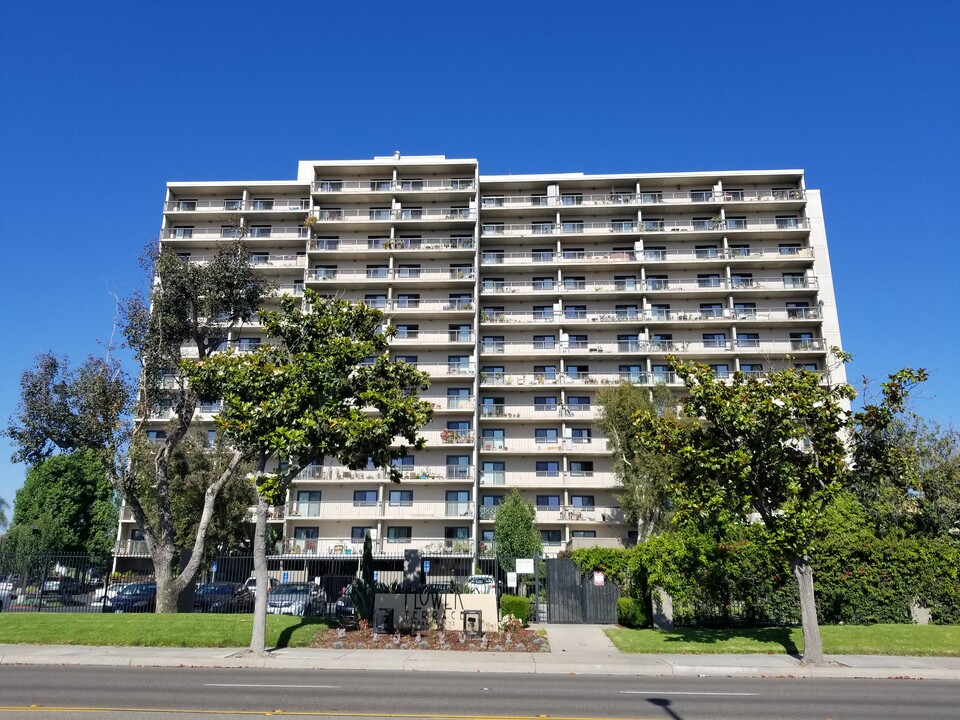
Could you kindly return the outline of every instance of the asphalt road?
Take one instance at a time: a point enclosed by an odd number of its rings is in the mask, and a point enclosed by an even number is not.
[[[0,671],[0,720],[90,717],[130,720],[145,718],[236,718],[260,715],[312,717],[501,718],[665,718],[669,720],[737,719],[792,720],[796,718],[948,720],[960,719],[960,683],[934,681],[693,678],[625,678],[605,676],[570,676],[352,671],[24,666],[1,666]]]

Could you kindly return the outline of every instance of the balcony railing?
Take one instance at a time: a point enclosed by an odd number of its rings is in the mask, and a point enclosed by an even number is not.
[[[317,223],[340,222],[362,222],[381,221],[386,222],[425,221],[469,221],[476,220],[476,212],[468,208],[444,207],[425,207],[423,208],[383,208],[315,209],[313,215]]]
[[[383,470],[352,470],[343,467],[309,466],[298,475],[299,480],[351,480],[363,482],[390,482],[390,474]],[[466,465],[447,465],[443,466],[420,466],[410,469],[401,469],[401,476],[402,480],[437,481],[446,481],[469,480],[473,477],[474,467]]]
[[[164,204],[164,211],[172,213],[214,213],[252,211],[252,212],[263,211],[284,212],[282,211],[300,212],[309,210],[309,198],[292,199],[288,198],[279,198],[268,201],[264,200],[249,201],[244,205],[240,199],[190,200],[177,200],[169,201]]]
[[[319,194],[329,193],[412,192],[420,191],[427,192],[446,192],[471,191],[475,189],[474,179],[436,179],[394,182],[389,180],[324,180],[312,182],[312,192]]]
[[[417,239],[405,238],[385,239],[381,241],[338,239],[318,239],[311,242],[309,249],[320,252],[347,252],[352,253],[368,251],[401,251],[405,252],[420,251],[455,250],[472,250],[477,246],[473,237],[446,237],[444,238],[423,238]]]
[[[598,234],[626,234],[638,232],[638,224],[630,219],[620,221],[594,222],[567,221],[560,223],[549,222],[513,224],[486,223],[481,226],[481,234],[485,237],[513,237]]]
[[[286,508],[286,517],[291,518],[314,519],[351,519],[411,518],[428,519],[442,517],[452,518],[473,517],[473,502],[446,502],[442,501],[430,502],[415,502],[391,501],[387,499],[368,503],[345,501],[290,502]]]
[[[718,218],[700,220],[696,219],[674,220],[644,220],[640,222],[637,231],[642,234],[649,234],[679,232],[747,231],[804,230],[809,230],[809,222],[806,218],[792,217],[753,217],[749,218],[724,220]]]
[[[238,236],[238,232],[232,228],[208,227],[168,227],[163,230],[162,239],[187,240],[203,240],[208,241],[234,238]],[[253,240],[266,238],[275,239],[306,239],[309,235],[309,229],[304,226],[271,226],[267,227],[248,227],[244,240]]]
[[[307,280],[349,282],[381,281],[388,280],[396,282],[419,281],[423,282],[438,281],[463,280],[473,281],[475,274],[472,268],[379,268],[330,268],[311,269],[307,274]]]

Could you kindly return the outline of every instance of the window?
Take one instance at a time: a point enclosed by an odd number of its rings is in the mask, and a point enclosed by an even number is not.
[[[720,348],[718,349],[726,348],[727,342],[727,338],[725,333],[703,333],[702,338],[703,344],[705,348]]]
[[[729,230],[738,230],[747,229],[747,220],[746,216],[727,216],[725,219],[725,227]]]
[[[365,294],[364,298],[364,302],[368,307],[382,309],[386,309],[387,305],[387,296],[384,294]]]
[[[571,439],[574,444],[586,444],[591,442],[592,438],[592,430],[589,428],[571,428]]]
[[[573,530],[570,535],[574,538],[596,538],[596,531],[592,530]]]
[[[752,318],[756,317],[756,303],[738,302],[734,302],[734,316],[737,318]]]
[[[377,490],[355,490],[353,494],[353,503],[355,507],[362,507],[377,505]]]
[[[468,293],[450,293],[448,297],[448,302],[450,309],[457,310],[468,310],[472,309],[472,296]]]
[[[562,224],[562,232],[566,234],[582,234],[584,229],[584,225],[583,221],[564,221]]]
[[[651,367],[654,383],[666,383],[674,381],[674,373],[670,370],[668,365],[662,364],[653,364]]]
[[[584,250],[581,246],[581,248],[568,248],[564,249],[562,255],[565,260],[578,260],[584,258]]]
[[[189,239],[193,237],[194,226],[176,226],[172,229],[171,236],[172,238],[181,239]]]
[[[554,251],[551,249],[533,249],[531,252],[531,258],[532,262],[552,262],[554,259]]]
[[[750,288],[754,286],[753,276],[752,273],[731,273],[731,284],[734,289]]]
[[[422,218],[423,210],[419,207],[409,207],[400,209],[400,220],[418,220]]]
[[[413,501],[413,490],[390,490],[389,492],[388,501],[389,505],[394,506],[411,506]]]
[[[584,378],[589,376],[589,365],[583,365],[571,364],[573,365],[568,365],[566,369],[568,377],[572,379]]]
[[[721,287],[720,274],[698,274],[697,279],[698,287],[703,288],[717,288]]]
[[[708,217],[695,217],[692,221],[692,226],[694,230],[706,230],[715,229],[720,226],[720,222],[719,218],[715,219]]]
[[[568,348],[573,349],[587,349],[588,345],[588,335],[572,334],[568,336]]]
[[[470,463],[471,459],[469,455],[446,455],[446,477],[449,479],[469,479],[470,475]]]
[[[469,491],[465,490],[448,490],[445,492],[446,514],[448,517],[452,516],[457,517],[466,516],[469,512],[470,508],[469,497]]]
[[[496,353],[500,354],[504,352],[505,349],[504,336],[484,336],[482,339],[482,352],[489,353]]]
[[[667,252],[665,247],[661,247],[649,246],[644,249],[643,253],[644,259],[658,261],[666,260]]]
[[[800,253],[801,245],[798,243],[782,243],[778,245],[779,255],[797,255]]]
[[[448,326],[449,336],[449,340],[452,342],[472,342],[473,338],[472,331],[472,326],[469,324],[451,324]]]
[[[505,463],[498,461],[486,461],[481,464],[481,485],[503,485],[505,481]]]
[[[711,259],[719,257],[719,251],[717,245],[712,245],[708,246],[695,246],[695,257],[698,259]]]
[[[504,196],[484,196],[482,199],[482,207],[487,208],[502,207],[504,202]]]
[[[563,281],[563,288],[566,290],[581,290],[585,289],[586,285],[585,277],[580,276],[578,277],[566,277]]]
[[[559,545],[561,542],[561,530],[544,530],[546,529],[540,531],[541,536],[541,540],[544,545]]]
[[[652,320],[670,320],[670,304],[651,304],[650,314]]]
[[[794,215],[785,215],[783,216],[776,216],[776,225],[777,229],[798,229],[800,226],[800,222],[798,217]]]
[[[809,350],[816,349],[816,342],[812,332],[791,332],[790,335],[791,350]]]
[[[316,540],[319,536],[319,528],[315,527],[295,527],[294,532],[294,538],[300,540]]]
[[[448,372],[452,374],[468,374],[472,372],[469,355],[448,355]]]
[[[534,411],[556,411],[558,406],[557,396],[534,396]]]
[[[366,265],[366,277],[369,279],[383,279],[387,278],[388,272],[388,265]]]
[[[568,194],[563,194],[561,197],[561,204],[566,206],[570,206],[581,205],[583,201],[583,197],[581,193],[572,193]]]
[[[251,210],[272,210],[274,205],[274,200],[271,198],[255,198],[251,204]]]
[[[387,542],[392,543],[409,542],[412,538],[412,528],[409,526],[393,526],[387,528]]]
[[[407,179],[405,180],[401,180],[400,185],[400,190],[412,191],[423,190],[423,179]]]
[[[615,316],[617,320],[634,320],[639,319],[638,305],[615,305]]]
[[[538,382],[551,381],[556,380],[557,374],[557,367],[554,365],[536,365],[534,368],[534,374],[535,378]]]
[[[505,401],[503,397],[492,397],[488,396],[482,398],[481,405],[481,417],[502,417],[505,413],[504,411]]]
[[[238,349],[242,352],[250,352],[256,350],[261,342],[261,338],[242,338],[238,340]]]
[[[749,375],[758,375],[763,373],[763,367],[762,363],[741,363],[740,369],[744,374]]]
[[[504,223],[486,223],[482,225],[481,230],[482,234],[489,235],[504,235]],[[484,255],[484,262],[488,261],[486,252]],[[500,253],[500,258],[502,263],[502,253]],[[491,260],[491,262],[495,262],[495,260]]]
[[[536,477],[559,477],[559,461],[536,461]]]
[[[570,476],[589,476],[593,474],[593,461],[576,461],[570,460]]]
[[[819,368],[817,363],[794,363],[793,367],[802,370],[812,372],[817,372]]]
[[[534,349],[551,349],[555,347],[556,340],[556,336],[552,335],[534,335],[533,338]]]
[[[664,290],[669,289],[669,275],[646,275],[646,285],[649,290]]]
[[[554,311],[553,306],[533,306],[533,319],[536,321],[553,321],[554,317]]]
[[[690,190],[690,200],[695,203],[710,202],[713,198],[712,190],[707,189]]]
[[[405,265],[398,265],[396,272],[396,277],[406,279],[419,278],[421,273],[421,266],[418,264],[407,264]]]
[[[787,272],[782,273],[783,283],[785,288],[806,288],[808,285],[805,274],[801,272]]]
[[[558,431],[554,428],[535,428],[535,442],[538,444],[553,444],[557,443],[558,437]]]
[[[534,290],[542,291],[545,290],[553,290],[555,286],[555,280],[551,277],[534,277],[532,282]]]
[[[638,339],[635,335],[617,334],[617,346],[618,352],[638,352],[640,348]]]
[[[353,526],[351,529],[351,542],[356,543],[360,543],[364,542],[367,535],[372,533],[374,529],[373,527],[357,526]]]
[[[591,406],[591,400],[590,396],[567,396],[567,408],[572,411],[583,410],[589,410]]]
[[[223,209],[229,211],[238,211],[242,209],[242,198],[231,198],[223,200]]]
[[[743,348],[759,348],[760,346],[759,333],[753,333],[737,332],[737,346]]]
[[[709,366],[713,373],[715,378],[724,379],[729,377],[729,366],[726,364],[710,364]]]
[[[420,304],[420,295],[418,292],[413,294],[398,294],[394,305],[398,308],[405,308],[407,309],[418,308]]]
[[[164,430],[148,430],[146,434],[148,441],[161,441],[166,439],[167,435]]]
[[[531,228],[532,234],[553,234],[555,226],[553,222],[542,221],[532,223]]]
[[[619,376],[620,380],[633,383],[643,383],[645,373],[642,366],[638,364],[621,364],[618,368]]]
[[[640,194],[640,202],[646,204],[662,203],[662,191],[642,191]]]
[[[735,258],[738,257],[746,257],[750,256],[750,246],[746,244],[731,244],[729,247],[730,256]]]
[[[207,445],[211,446],[215,445],[216,441],[216,430],[212,429],[207,430],[206,437]]]
[[[176,209],[179,211],[195,211],[197,207],[197,199],[184,199],[176,201]]]
[[[411,365],[416,366],[418,363],[418,355],[398,355],[394,358],[398,361],[405,362]]]
[[[699,306],[700,316],[707,318],[720,318],[723,314],[723,307],[721,303],[701,303]]]
[[[474,279],[474,271],[472,265],[468,264],[450,264],[449,269],[450,279]]]
[[[415,456],[407,454],[392,460],[391,463],[392,467],[403,470],[411,470],[415,465]]]
[[[793,301],[786,303],[787,317],[791,319],[811,318],[815,318],[815,314],[811,313],[809,303],[805,301]]]
[[[272,227],[268,225],[251,225],[249,229],[249,236],[252,238],[269,238],[272,234]]]
[[[637,280],[635,276],[614,276],[614,289],[617,291],[635,291],[637,288]]]
[[[536,495],[536,506],[538,510],[559,510],[560,506],[560,495]]]
[[[370,220],[389,220],[391,216],[391,211],[389,207],[375,207],[369,209],[369,214],[368,216]]]
[[[391,190],[392,184],[391,180],[387,179],[375,179],[370,181],[370,190],[375,191],[387,191]]]
[[[591,495],[571,495],[570,500],[571,506],[578,508],[586,508],[593,509],[595,506],[595,496]]]

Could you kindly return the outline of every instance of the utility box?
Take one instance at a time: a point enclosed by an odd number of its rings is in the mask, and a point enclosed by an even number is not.
[[[479,637],[482,633],[483,629],[482,620],[482,610],[462,610],[463,624],[463,630],[466,635],[474,637]]]
[[[395,632],[394,617],[394,608],[378,608],[375,612],[375,632],[388,634]]]

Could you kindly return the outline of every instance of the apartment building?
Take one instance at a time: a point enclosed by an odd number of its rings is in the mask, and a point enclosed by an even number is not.
[[[616,502],[617,485],[605,439],[595,426],[598,391],[621,382],[682,388],[665,363],[671,353],[710,365],[719,377],[738,371],[759,374],[796,364],[823,373],[833,382],[843,381],[843,370],[827,365],[828,348],[841,344],[819,191],[806,189],[802,170],[691,173],[480,175],[477,160],[397,155],[358,161],[302,161],[294,181],[168,183],[161,242],[189,259],[204,259],[241,224],[256,268],[272,277],[283,294],[301,295],[304,288],[381,308],[398,331],[390,353],[430,373],[434,419],[423,431],[427,447],[401,459],[403,483],[394,485],[380,468],[352,471],[333,463],[307,468],[294,482],[284,506],[273,509],[270,520],[283,528],[282,553],[304,557],[358,553],[368,531],[382,554],[408,550],[475,557],[493,554],[495,508],[513,487],[533,503],[547,554],[582,544],[629,544],[635,536]],[[257,347],[264,335],[255,323],[236,330],[229,343],[240,350]],[[140,550],[135,522],[122,514],[120,553]],[[205,422],[216,408],[203,408]]]

